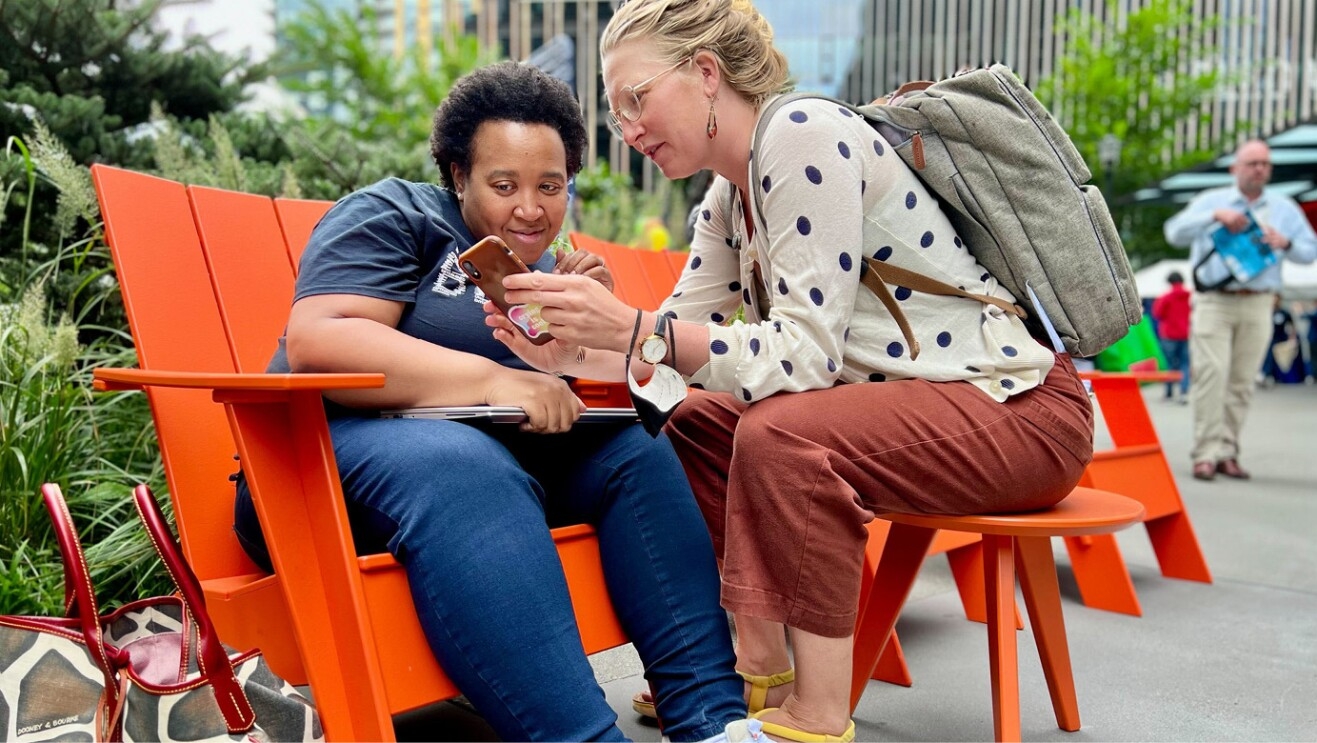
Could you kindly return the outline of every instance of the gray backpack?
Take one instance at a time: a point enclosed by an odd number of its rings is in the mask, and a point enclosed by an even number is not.
[[[834,101],[864,116],[939,200],[953,227],[978,261],[1024,305],[1025,310],[984,295],[972,294],[925,276],[868,258],[863,281],[881,298],[910,341],[914,341],[904,317],[884,284],[892,284],[923,292],[964,297],[1009,307],[1037,332],[1059,337],[1069,354],[1092,357],[1124,336],[1142,318],[1142,307],[1125,251],[1105,202],[1096,187],[1084,184],[1092,175],[1065,132],[1008,67],[996,64],[936,82],[911,83],[898,90],[891,103],[857,106]],[[756,144],[776,109],[793,100],[825,97],[794,92],[775,99],[762,114],[754,140]],[[759,182],[757,162],[751,161],[751,183]],[[760,189],[754,189],[756,210],[762,210]],[[910,344],[912,358],[919,346]]]

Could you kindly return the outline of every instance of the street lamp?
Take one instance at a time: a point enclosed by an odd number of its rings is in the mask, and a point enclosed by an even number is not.
[[[1122,140],[1113,133],[1107,133],[1100,140],[1098,144],[1098,157],[1104,173],[1106,198],[1110,202],[1114,197],[1114,181],[1115,171],[1120,161],[1122,146]]]

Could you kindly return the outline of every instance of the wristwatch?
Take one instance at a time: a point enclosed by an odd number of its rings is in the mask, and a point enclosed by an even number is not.
[[[666,335],[668,317],[658,313],[653,333],[643,338],[639,345],[640,357],[643,362],[653,365],[661,363],[667,355],[669,348]]]

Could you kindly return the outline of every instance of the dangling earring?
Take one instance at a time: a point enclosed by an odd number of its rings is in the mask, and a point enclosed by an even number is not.
[[[718,132],[718,128],[715,109],[716,98],[711,98],[708,120],[706,126],[706,133],[709,139],[715,138]]]

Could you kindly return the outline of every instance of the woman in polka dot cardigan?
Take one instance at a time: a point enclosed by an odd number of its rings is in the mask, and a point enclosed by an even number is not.
[[[747,680],[751,708],[775,738],[800,739],[803,732],[844,740],[854,735],[848,702],[853,637],[867,524],[875,512],[986,513],[1042,508],[1059,501],[1077,482],[1092,453],[1092,408],[1070,361],[1034,339],[1018,318],[978,301],[893,289],[923,350],[914,360],[895,321],[860,280],[862,258],[873,257],[975,292],[1015,300],[969,253],[921,182],[865,121],[823,100],[805,99],[780,108],[756,142],[752,141],[763,104],[789,88],[785,59],[773,45],[771,28],[747,0],[629,0],[612,18],[600,43],[611,119],[619,136],[675,180],[707,168],[718,174],[700,209],[687,268],[659,311],[670,319],[668,364],[681,372],[693,390],[665,428],[686,468],[722,562],[722,604],[736,615],[738,669]],[[509,278],[510,301],[540,303],[558,341],[537,349],[521,341],[494,315],[495,335],[536,366],[584,377],[619,380],[639,322],[641,337],[655,327],[655,316],[625,306],[596,283],[574,276],[535,275]],[[784,640],[783,625],[790,629],[796,674]],[[749,183],[752,159],[757,159],[761,182]],[[762,194],[762,213],[756,213],[751,188]],[[637,378],[646,365],[632,361]]]

